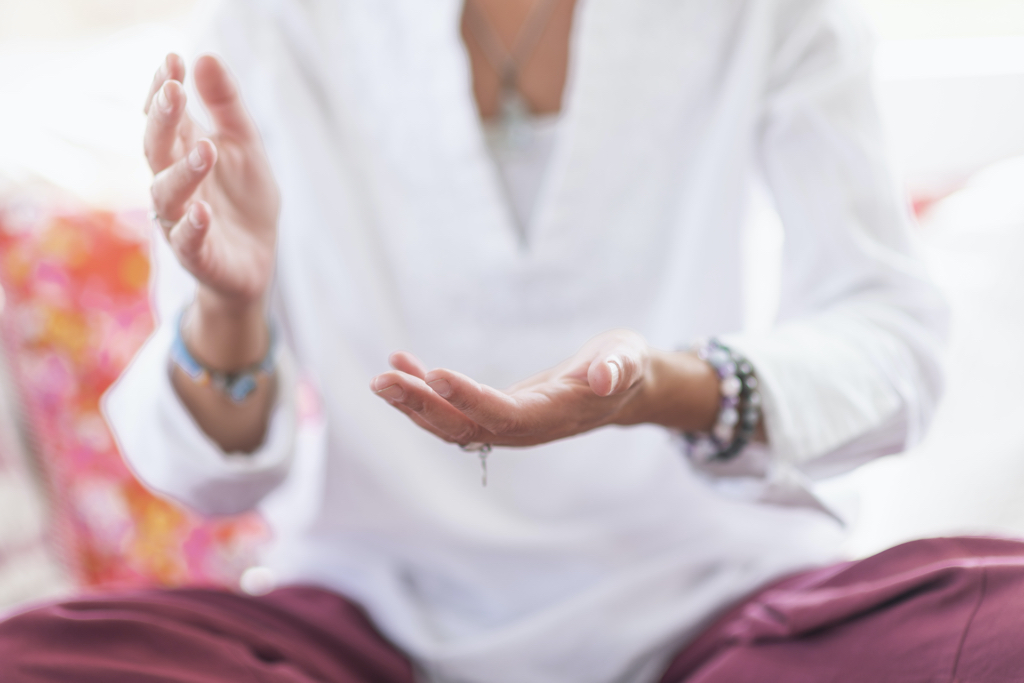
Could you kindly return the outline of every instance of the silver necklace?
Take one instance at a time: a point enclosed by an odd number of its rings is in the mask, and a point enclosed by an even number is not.
[[[522,148],[528,140],[528,121],[532,111],[519,89],[520,70],[532,54],[557,5],[560,0],[540,0],[535,4],[516,37],[511,48],[507,50],[486,16],[473,0],[467,0],[466,10],[467,22],[487,60],[500,77],[499,104],[499,122],[504,144],[513,149]]]

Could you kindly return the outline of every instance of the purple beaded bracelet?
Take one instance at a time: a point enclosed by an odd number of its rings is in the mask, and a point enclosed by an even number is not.
[[[693,348],[698,356],[713,367],[720,379],[720,405],[715,424],[710,434],[685,433],[684,438],[689,456],[701,462],[727,461],[737,456],[750,441],[761,418],[762,397],[758,389],[758,381],[751,364],[742,355],[726,346],[715,338],[698,342]]]

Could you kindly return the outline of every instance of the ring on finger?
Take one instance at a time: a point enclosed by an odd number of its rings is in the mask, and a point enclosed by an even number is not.
[[[463,451],[470,452],[475,452],[483,454],[489,453],[492,449],[492,444],[480,442],[472,442],[459,446]]]
[[[177,222],[161,217],[156,210],[151,210],[149,216],[152,221],[164,230],[169,230],[175,226]]]

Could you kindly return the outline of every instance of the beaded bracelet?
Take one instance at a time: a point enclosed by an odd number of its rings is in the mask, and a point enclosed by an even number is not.
[[[762,397],[758,389],[758,381],[752,366],[742,355],[713,338],[695,344],[694,349],[699,357],[713,367],[720,379],[720,405],[715,424],[710,434],[683,434],[689,456],[704,462],[727,461],[737,456],[750,441],[761,418]]]
[[[235,372],[228,373],[209,369],[204,366],[189,352],[182,335],[182,326],[184,311],[179,315],[175,330],[175,334],[170,353],[170,360],[182,370],[193,382],[203,385],[210,385],[223,392],[235,403],[241,403],[257,389],[257,374],[271,375],[275,367],[276,334],[272,325],[269,331],[269,345],[267,353],[259,363]]]

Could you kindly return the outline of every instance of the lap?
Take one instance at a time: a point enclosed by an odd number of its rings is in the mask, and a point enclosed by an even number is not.
[[[989,538],[928,539],[901,545],[865,560],[815,570],[784,580],[729,611],[676,658],[661,683],[751,683],[773,680],[795,683],[845,682],[902,683],[965,681],[980,683],[1015,683],[1024,680],[1024,653],[1017,640],[1024,627],[1024,543]]]
[[[293,587],[255,598],[209,589],[154,591],[58,603],[26,612],[0,623],[0,680],[16,683],[37,683],[72,680],[82,683],[156,682],[219,683],[244,680],[265,683],[359,682],[412,683],[413,675],[409,661],[377,633],[363,613],[355,605],[332,593],[314,588]]]
[[[898,683],[962,681],[997,683],[1024,681],[1024,654],[1015,639],[1024,629],[1024,543],[970,538],[919,541],[899,546],[868,559],[810,571],[783,580],[729,610],[677,656],[661,683],[751,683],[774,679],[791,683],[849,682]],[[0,622],[0,680],[27,683],[73,680],[83,683],[155,682],[218,683],[238,680],[265,683],[360,682],[411,683],[414,678],[409,660],[377,632],[359,608],[336,594],[310,587],[291,587],[257,598],[208,589],[152,591],[47,605]]]

